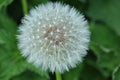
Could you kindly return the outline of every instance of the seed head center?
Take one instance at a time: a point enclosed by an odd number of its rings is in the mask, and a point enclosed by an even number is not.
[[[50,27],[46,32],[44,35],[45,38],[47,38],[47,43],[58,45],[64,42],[65,38],[64,36],[64,32],[62,28],[54,26],[55,27]]]

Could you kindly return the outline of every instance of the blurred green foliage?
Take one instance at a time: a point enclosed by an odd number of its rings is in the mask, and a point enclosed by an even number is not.
[[[7,5],[8,5],[14,0],[0,0],[0,9],[4,8],[2,7],[7,7]]]
[[[114,71],[112,76],[113,80],[119,80],[120,78],[120,74],[119,76],[120,72],[120,65],[117,67],[116,67]]]
[[[28,8],[29,10],[33,7],[37,6],[39,4],[45,3],[51,1],[59,1],[70,5],[73,6],[78,9],[81,13],[85,14],[85,16],[88,20],[90,26],[91,36],[91,40],[89,48],[88,55],[86,56],[84,61],[75,68],[70,70],[69,72],[65,72],[62,76],[63,80],[120,80],[120,66],[119,68],[120,62],[120,0],[27,0],[28,4]],[[41,68],[37,68],[35,67],[31,64],[26,61],[21,55],[18,49],[17,48],[17,41],[16,39],[17,29],[20,23],[22,16],[24,16],[22,11],[21,0],[0,0],[0,80],[53,80],[54,78],[55,77],[48,74],[50,73],[42,71]]]

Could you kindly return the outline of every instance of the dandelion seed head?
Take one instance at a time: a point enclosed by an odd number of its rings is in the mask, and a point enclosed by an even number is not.
[[[43,5],[40,5],[34,9],[33,9],[29,12],[31,13],[27,15],[22,19],[22,23],[19,29],[20,34],[18,35],[17,36],[19,42],[18,46],[21,51],[21,54],[26,57],[28,61],[38,67],[43,67],[41,68],[45,70],[49,70],[52,72],[57,71],[62,72],[70,70],[68,69],[74,67],[79,63],[82,62],[83,58],[87,53],[89,40],[90,36],[90,33],[88,29],[88,24],[83,15],[78,12],[75,8],[72,8],[68,5],[62,4],[57,2],[55,3],[50,3],[52,2]]]

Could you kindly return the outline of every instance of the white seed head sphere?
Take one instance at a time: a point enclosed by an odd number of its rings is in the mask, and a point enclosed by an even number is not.
[[[26,57],[27,57],[27,60],[32,63],[36,66],[39,67],[41,66],[43,70],[49,70],[52,72],[57,71],[62,72],[70,70],[68,69],[74,67],[80,62],[82,62],[83,58],[87,53],[88,45],[90,39],[90,33],[88,29],[88,25],[86,20],[85,20],[83,15],[79,13],[76,9],[72,8],[68,5],[62,4],[57,2],[55,3],[50,2],[50,3],[40,5],[34,9],[33,9],[29,12],[31,13],[27,15],[22,19],[22,23],[19,29],[20,34],[18,36],[17,34],[18,42],[19,42],[18,46],[21,51],[21,54]]]

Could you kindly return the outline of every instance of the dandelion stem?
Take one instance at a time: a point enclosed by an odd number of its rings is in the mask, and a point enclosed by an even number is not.
[[[56,75],[56,80],[62,80],[61,75],[60,73],[56,71],[55,73]]]
[[[23,11],[24,15],[28,13],[28,11],[27,0],[21,0]]]

